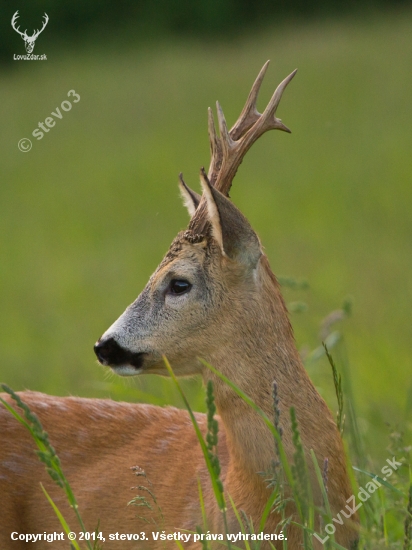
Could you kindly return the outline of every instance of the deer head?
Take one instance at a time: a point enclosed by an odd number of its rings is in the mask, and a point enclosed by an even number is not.
[[[27,28],[23,33],[18,29],[20,28],[15,26],[18,18],[18,11],[16,11],[12,19],[11,23],[13,28],[17,33],[21,35],[25,43],[25,46],[27,53],[32,53],[35,45],[36,40],[42,31],[43,31],[47,24],[49,19],[47,13],[44,14],[44,18],[43,25],[41,29],[34,32],[32,36],[27,36]]]
[[[259,73],[237,122],[229,132],[219,102],[217,108],[220,137],[216,132],[212,113],[209,108],[209,131],[211,158],[208,174],[202,169],[200,173],[201,196],[189,188],[180,175],[180,189],[191,218],[188,229],[178,234],[165,257],[138,298],[104,334],[94,347],[100,364],[111,366],[118,374],[126,376],[144,373],[167,374],[162,357],[167,356],[178,375],[189,375],[202,371],[198,356],[210,360],[214,352],[241,338],[247,338],[247,325],[259,329],[263,306],[262,291],[267,265],[259,239],[247,220],[228,197],[233,178],[246,153],[255,141],[267,130],[278,129],[289,132],[288,128],[275,116],[283,91],[297,71],[292,72],[278,87],[262,115],[257,111],[256,104],[258,93],[269,62],[267,62]]]

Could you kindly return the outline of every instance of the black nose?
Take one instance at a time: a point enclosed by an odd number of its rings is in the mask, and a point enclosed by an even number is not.
[[[94,345],[94,351],[99,361],[102,365],[115,367],[117,365],[130,365],[139,368],[142,366],[144,353],[138,353],[132,352],[123,348],[112,338],[101,339]]]
[[[123,351],[119,344],[112,338],[108,339],[102,340],[97,341],[94,347],[94,351],[100,363],[107,366],[108,365],[119,364],[120,354],[121,356]]]

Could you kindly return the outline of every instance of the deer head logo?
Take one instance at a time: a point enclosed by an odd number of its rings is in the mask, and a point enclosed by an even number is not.
[[[35,45],[35,41],[46,26],[48,22],[49,18],[45,12],[44,16],[43,27],[39,30],[34,31],[32,36],[27,36],[27,28],[24,32],[20,32],[19,27],[16,27],[16,23],[18,18],[18,11],[16,11],[11,21],[11,25],[16,32],[21,35],[25,43],[25,46],[27,53],[32,53]]]

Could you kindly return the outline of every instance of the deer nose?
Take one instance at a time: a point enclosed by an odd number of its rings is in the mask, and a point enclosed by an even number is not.
[[[98,340],[94,346],[94,351],[96,355],[99,362],[103,365],[108,366],[117,362],[119,356],[119,352],[122,351],[118,343],[112,338]]]

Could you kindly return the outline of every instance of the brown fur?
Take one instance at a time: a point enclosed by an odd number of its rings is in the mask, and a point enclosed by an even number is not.
[[[261,123],[254,104],[266,65],[257,80],[238,124],[228,134],[221,117],[221,145],[212,128],[212,185],[202,171],[203,194],[201,199],[182,183],[181,190],[192,217],[188,231],[179,234],[140,296],[106,332],[95,347],[100,361],[122,375],[153,373],[168,375],[162,357],[167,356],[177,376],[200,374],[205,381],[212,379],[220,421],[219,455],[225,492],[232,497],[238,509],[244,511],[257,529],[270,492],[261,474],[269,471],[275,456],[273,437],[259,416],[198,359],[203,358],[219,370],[249,396],[269,417],[273,416],[272,382],[277,382],[284,448],[290,463],[294,453],[289,416],[290,406],[295,408],[308,464],[315,504],[321,506],[322,500],[309,453],[313,449],[320,465],[329,458],[328,489],[332,515],[344,508],[351,493],[342,442],[331,413],[309,379],[295,346],[293,335],[279,287],[255,233],[245,218],[225,195],[245,151],[262,132],[271,128],[287,129],[274,115],[282,92],[294,73],[277,88]],[[93,531],[98,523],[107,540],[109,533],[148,533],[149,542],[105,542],[109,550],[176,548],[175,544],[152,540],[151,531],[195,530],[202,522],[197,485],[198,478],[202,485],[209,528],[212,533],[223,532],[222,516],[213,497],[203,457],[187,412],[174,409],[68,397],[58,398],[24,391],[21,397],[39,417],[49,435],[76,496],[88,530]],[[11,531],[22,533],[61,532],[59,523],[39,488],[42,481],[74,531],[79,530],[61,490],[52,483],[33,451],[35,445],[26,432],[3,407],[0,411],[0,492],[1,512],[0,549],[5,550],[23,548],[24,543],[10,541]],[[131,486],[147,486],[155,495],[164,519],[157,510],[126,505],[137,494],[148,497],[148,493]],[[355,516],[352,523],[336,527],[336,541],[347,549],[357,540]],[[303,542],[300,528],[290,526],[287,531],[289,550],[298,550]],[[190,282],[189,290],[177,296],[171,285],[175,279]],[[280,518],[272,512],[264,530],[274,533]],[[239,533],[239,526],[233,513],[228,510],[229,532]],[[134,478],[130,468],[136,465],[143,469],[148,478]],[[56,549],[67,549],[66,541],[53,543]],[[200,549],[201,545],[191,543],[183,546],[188,550]],[[205,416],[198,415],[198,422],[205,433]],[[32,548],[43,549],[46,543],[38,542]],[[297,519],[293,505],[287,511]]]

